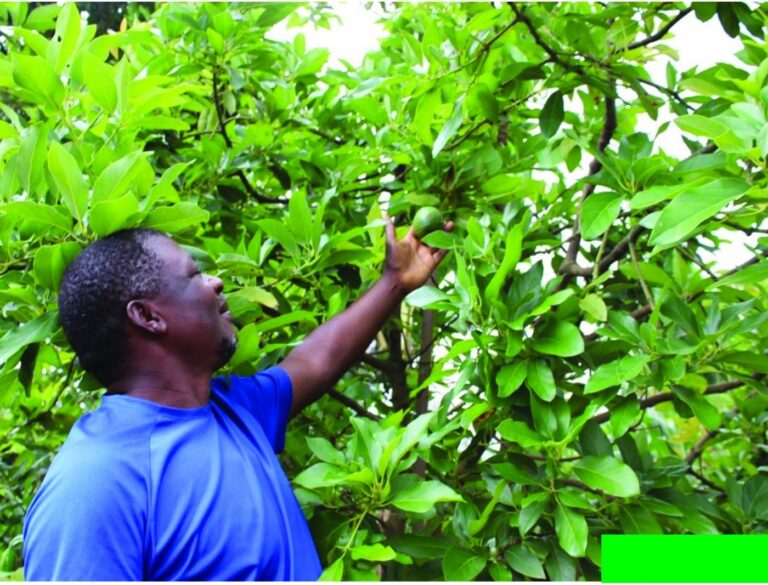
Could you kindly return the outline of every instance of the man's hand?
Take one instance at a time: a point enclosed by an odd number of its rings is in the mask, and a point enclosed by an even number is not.
[[[386,246],[386,258],[384,270],[384,276],[396,279],[406,294],[424,285],[448,251],[431,248],[418,240],[414,234],[414,229],[410,228],[402,240],[397,240],[394,226],[391,219],[385,213],[387,242]],[[447,222],[444,226],[445,231],[452,231],[454,226],[453,222]]]
[[[430,248],[419,241],[411,228],[402,240],[397,240],[394,227],[387,216],[387,256],[383,276],[364,295],[349,307],[316,329],[281,362],[281,366],[286,370],[293,383],[293,401],[291,410],[292,416],[318,398],[334,384],[360,357],[390,315],[399,305],[405,295],[425,283],[448,251]],[[445,226],[446,231],[453,229],[453,224],[449,221]]]

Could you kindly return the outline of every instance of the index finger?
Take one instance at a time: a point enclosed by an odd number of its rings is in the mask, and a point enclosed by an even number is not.
[[[396,239],[395,230],[393,222],[391,218],[386,211],[382,210],[382,216],[386,223],[386,232],[387,238],[390,242],[394,242]]]

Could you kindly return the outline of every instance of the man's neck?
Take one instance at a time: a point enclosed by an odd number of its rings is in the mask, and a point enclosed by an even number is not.
[[[132,396],[167,406],[179,408],[192,408],[207,405],[210,397],[210,385],[211,371],[194,371],[186,364],[177,362],[164,355],[165,359],[146,359],[125,368],[126,373],[107,387],[108,393]]]

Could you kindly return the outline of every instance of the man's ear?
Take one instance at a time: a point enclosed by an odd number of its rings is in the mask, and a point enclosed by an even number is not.
[[[140,329],[155,334],[164,334],[167,330],[167,324],[163,317],[156,309],[151,301],[143,300],[131,300],[126,307],[126,312],[129,322]]]

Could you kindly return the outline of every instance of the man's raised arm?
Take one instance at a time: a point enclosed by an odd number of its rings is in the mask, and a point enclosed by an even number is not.
[[[398,242],[392,221],[387,219],[386,235],[387,239],[385,268],[381,277],[364,295],[345,310],[317,328],[281,362],[280,366],[288,372],[293,385],[292,417],[332,387],[351,366],[359,360],[363,353],[392,312],[407,294],[424,284],[446,254],[446,250],[435,250],[421,243],[411,229],[403,239]],[[451,230],[454,226],[450,222],[444,226],[446,230]]]

